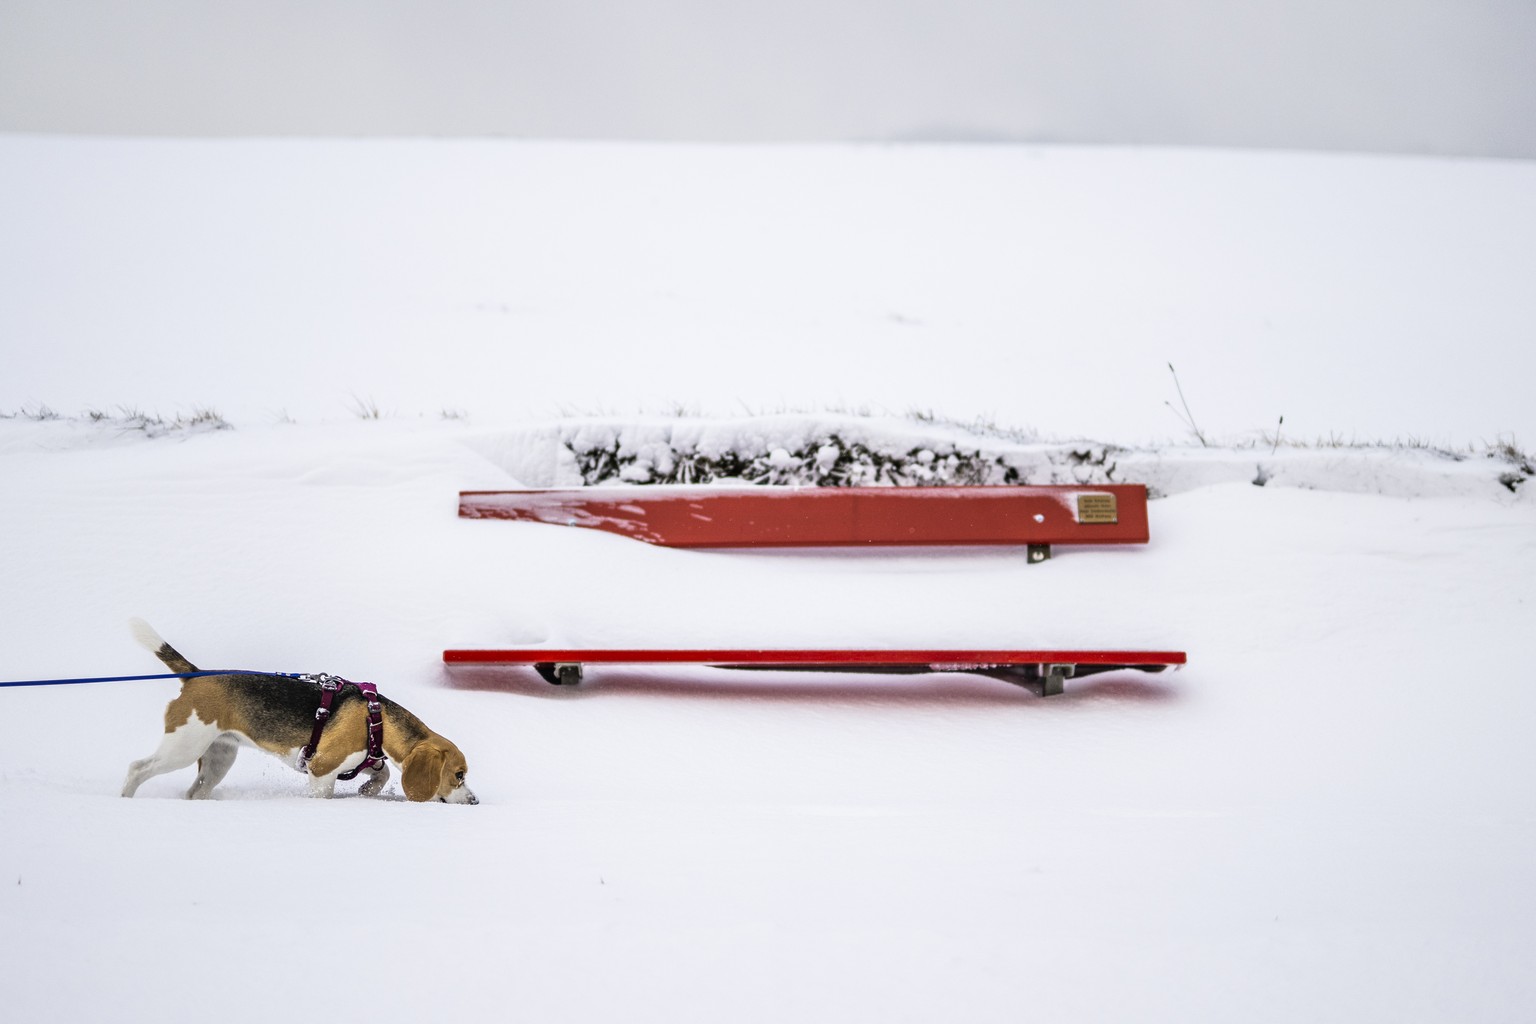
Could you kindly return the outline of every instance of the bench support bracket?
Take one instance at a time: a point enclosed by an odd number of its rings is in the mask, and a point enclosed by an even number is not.
[[[551,685],[562,686],[577,686],[582,680],[582,665],[578,663],[559,663],[539,662],[533,666],[538,675]]]
[[[1041,697],[1060,695],[1064,692],[1064,681],[1075,674],[1076,666],[1072,664],[1046,664],[1040,666]]]

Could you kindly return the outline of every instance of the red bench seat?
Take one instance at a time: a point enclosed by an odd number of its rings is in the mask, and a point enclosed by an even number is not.
[[[580,681],[584,665],[702,664],[720,667],[792,670],[902,672],[977,672],[1039,684],[1043,695],[1061,693],[1066,678],[1127,669],[1156,672],[1186,663],[1184,652],[1148,651],[924,649],[586,649],[521,648],[515,649],[445,649],[442,660],[451,665],[524,665],[533,667],[550,683],[572,685]]]

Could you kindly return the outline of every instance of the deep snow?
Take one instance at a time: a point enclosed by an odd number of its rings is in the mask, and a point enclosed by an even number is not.
[[[170,682],[0,691],[0,799],[3,811],[0,959],[18,1018],[194,1020],[240,991],[235,1017],[257,1020],[301,1006],[348,1013],[374,970],[396,1012],[563,1019],[1011,1019],[1043,1012],[1083,1019],[1521,1019],[1535,992],[1524,963],[1533,937],[1532,691],[1521,671],[1536,602],[1536,525],[1525,499],[1400,499],[1229,483],[1154,502],[1152,545],[1137,551],[1064,550],[1043,566],[994,551],[758,554],[669,551],[590,531],[455,519],[454,490],[508,482],[466,443],[470,427],[384,423],[240,430],[171,441],[6,456],[4,646],[10,676],[154,671],[121,620],[138,611],[203,666],[332,671],[376,681],[467,750],[480,808],[349,800],[313,804],[290,769],[246,752],[214,803],[176,801],[189,773],[152,780],[131,803],[114,795],[128,761],[152,749]],[[765,675],[696,670],[595,669],[580,693],[557,693],[524,671],[444,671],[436,660],[444,645],[542,642],[1182,646],[1192,665],[1172,677],[1096,676],[1047,701],[988,678]]]
[[[656,419],[531,423],[525,415],[281,421],[233,413],[354,388],[353,368],[419,399],[421,367],[443,363],[483,395],[538,379],[552,358],[437,329],[379,343],[344,316],[291,336],[321,295],[399,297],[334,254],[367,246],[351,218],[318,221],[309,255],[350,284],[306,291],[273,263],[261,316],[248,321],[257,288],[235,270],[193,267],[189,237],[207,245],[210,264],[255,257],[135,190],[84,191],[23,223],[73,211],[45,249],[60,257],[71,237],[99,242],[77,262],[27,263],[7,234],[5,362],[8,401],[155,407],[174,393],[220,407],[236,428],[147,437],[103,423],[0,419],[0,661],[5,679],[156,671],[125,626],[138,613],[200,665],[336,673],[374,681],[464,748],[480,807],[304,798],[302,778],[246,751],[214,801],[179,801],[191,773],[153,779],[132,802],[116,796],[128,762],[154,747],[171,682],[0,690],[0,990],[14,1019],[255,1020],[285,1015],[658,1020],[1525,1020],[1533,1001],[1535,692],[1526,677],[1536,606],[1536,505],[1498,484],[1491,464],[1406,452],[1278,451],[1301,468],[1254,487],[1246,460],[1267,450],[1152,449],[1142,468],[1173,481],[1152,508],[1152,544],[1137,550],[1064,549],[1042,566],[1000,551],[675,552],[596,532],[455,518],[456,490],[559,481],[562,432],[595,427],[652,436]],[[1184,648],[1191,664],[1173,676],[1093,676],[1049,700],[987,678],[745,674],[699,668],[594,670],[578,692],[555,691],[524,671],[444,671],[443,647],[535,643],[1069,645]],[[1498,385],[1475,407],[1440,362],[1397,352],[1376,302],[1421,303],[1409,280],[1383,272],[1378,289],[1328,291],[1318,322],[1362,340],[1336,357],[1382,367],[1405,386],[1374,408],[1380,434],[1494,432],[1530,379],[1530,354],[1509,348],[1529,299],[1510,294],[1468,326],[1461,354]],[[916,161],[955,197],[979,167],[1054,161],[1154,190],[1173,164],[1272,182],[1335,168],[1369,194],[1428,176],[1459,204],[1490,202],[1491,179],[1531,182],[1530,166],[1008,150],[763,152],[767,172],[798,166],[815,193],[823,160],[899,177]],[[113,179],[185,197],[211,172],[205,211],[251,226],[269,198],[231,207],[217,167],[283,165],[291,144],[61,143],[11,139],[4,173],[32,192]],[[361,164],[389,152],[389,182],[414,169],[440,202],[445,164],[480,182],[530,161],[662,191],[750,153],[415,144],[315,147]],[[545,315],[608,402],[627,373],[635,404],[729,398],[679,365],[644,318],[619,335],[571,310],[614,298],[602,269]],[[1128,337],[1051,371],[1045,393],[1093,394],[1058,431],[1112,439],[1148,385],[1083,367],[1167,356],[1152,340]],[[875,341],[809,330],[828,387],[962,394],[925,368],[950,350],[936,337],[916,344],[925,359],[873,359]],[[817,267],[832,250],[894,292],[892,238],[808,215],[793,234]],[[718,357],[734,379],[777,371],[762,337],[683,312],[668,322],[739,342]],[[983,391],[1016,359],[998,334],[954,329]],[[1484,265],[1511,275],[1531,260],[1531,238],[1502,234],[1525,208],[1508,194]],[[980,219],[952,229],[975,242],[949,273],[967,293],[994,270]],[[1424,257],[1352,220],[1340,243],[1385,264]],[[23,343],[84,279],[81,307],[49,328],[74,345],[65,357]],[[954,443],[952,428],[862,420],[870,435]],[[1197,292],[1241,312],[1245,273],[1231,267]],[[1306,399],[1347,431],[1352,413],[1324,381]],[[344,177],[287,180],[313,213]],[[433,279],[474,281],[484,250],[471,246]],[[164,217],[165,249],[142,251],[131,226]],[[1407,403],[1450,378],[1443,404],[1415,420]],[[1210,378],[1246,387],[1249,349]],[[1291,231],[1300,199],[1270,210],[1269,232]],[[1488,294],[1471,274],[1443,280],[1464,301]],[[1267,429],[1267,401],[1247,401],[1241,430]],[[1192,235],[1236,229],[1204,209]],[[418,207],[370,235],[433,220]],[[647,217],[631,191],[604,207]],[[1040,229],[1065,247],[1073,235],[1055,220]],[[740,434],[740,420],[681,426]],[[594,218],[575,237],[608,238]],[[1321,293],[1304,271],[1294,296]],[[193,336],[220,338],[192,359]]]

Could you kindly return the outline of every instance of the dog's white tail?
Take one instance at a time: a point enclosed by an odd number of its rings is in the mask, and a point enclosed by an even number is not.
[[[136,640],[176,673],[188,673],[197,671],[196,667],[172,647],[143,619],[135,617],[129,620],[130,629]]]
[[[139,644],[152,653],[157,652],[160,647],[165,645],[166,641],[156,632],[150,624],[141,618],[134,617],[129,620],[130,630]]]

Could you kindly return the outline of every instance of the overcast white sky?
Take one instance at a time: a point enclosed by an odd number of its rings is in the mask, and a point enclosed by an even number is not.
[[[652,0],[0,0],[0,131],[198,135],[444,135],[742,141],[951,138],[1219,145],[1536,157],[1536,0]]]

